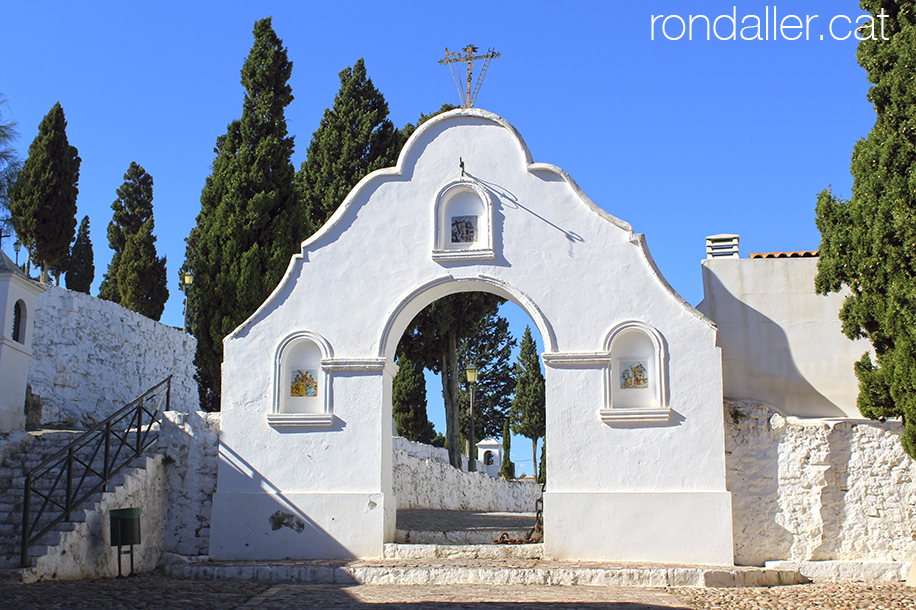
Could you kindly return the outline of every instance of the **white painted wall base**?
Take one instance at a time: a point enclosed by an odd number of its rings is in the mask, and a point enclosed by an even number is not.
[[[619,561],[642,561],[664,563],[686,563],[708,565],[733,565],[733,552],[731,522],[731,496],[726,492],[559,493],[544,492],[545,556],[554,559],[569,559]]]
[[[385,542],[394,540],[394,520],[397,498],[385,498],[383,494],[355,493],[215,493],[213,501],[210,556],[219,560],[257,560],[343,558],[382,558]]]

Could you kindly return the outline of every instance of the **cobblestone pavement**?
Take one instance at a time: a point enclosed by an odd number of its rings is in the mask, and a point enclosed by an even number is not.
[[[828,584],[765,588],[708,589],[686,588],[668,589],[565,586],[490,586],[468,585],[444,586],[367,585],[346,587],[325,585],[274,585],[232,582],[201,582],[174,580],[159,573],[130,578],[29,584],[0,584],[0,610],[287,610],[310,609],[357,610],[407,609],[412,610],[520,610],[651,610],[678,609],[801,610],[916,609],[916,589],[899,584]]]

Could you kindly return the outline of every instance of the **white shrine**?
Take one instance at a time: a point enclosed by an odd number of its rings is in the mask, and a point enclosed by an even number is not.
[[[726,488],[721,358],[714,325],[673,291],[656,268],[642,235],[593,204],[561,168],[534,162],[522,138],[506,120],[480,109],[461,109],[435,117],[418,128],[403,149],[397,167],[375,171],[359,183],[325,226],[305,242],[267,302],[224,341],[221,438],[218,486],[213,501],[210,555],[215,559],[381,558],[384,543],[394,541],[396,504],[392,489],[392,429],[391,398],[395,348],[412,318],[431,302],[455,292],[484,291],[509,299],[526,311],[539,330],[545,347],[549,484],[544,494],[545,558],[732,565],[733,559],[731,498]]]

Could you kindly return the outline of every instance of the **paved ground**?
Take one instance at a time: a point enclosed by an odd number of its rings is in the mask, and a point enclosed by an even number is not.
[[[513,586],[479,586],[473,585],[429,587],[384,585],[346,587],[314,585],[270,585],[229,582],[200,582],[173,580],[158,573],[126,579],[44,583],[25,585],[0,584],[0,610],[153,610],[287,610],[310,609],[359,610],[407,609],[412,610],[520,610],[652,610],[675,609],[806,610],[817,609],[846,610],[871,609],[891,610],[916,608],[916,589],[898,585],[807,585],[787,587],[722,589],[675,589],[665,590],[641,588]]]

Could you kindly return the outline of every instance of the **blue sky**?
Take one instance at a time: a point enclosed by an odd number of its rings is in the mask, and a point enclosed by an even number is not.
[[[291,84],[295,98],[287,110],[288,129],[296,138],[295,166],[302,162],[311,136],[339,88],[339,72],[362,56],[374,83],[387,99],[391,119],[398,127],[459,98],[448,69],[438,64],[446,46],[455,51],[470,43],[502,53],[491,65],[476,105],[501,115],[520,131],[537,162],[552,163],[567,171],[595,203],[645,234],[652,254],[669,283],[693,305],[702,299],[700,266],[707,234],[740,233],[742,253],[816,249],[820,239],[813,220],[817,193],[831,185],[840,196],[851,194],[849,165],[853,144],[868,133],[874,121],[865,72],[855,63],[856,37],[840,40],[862,12],[852,0],[783,3],[649,0],[640,2],[304,2],[7,2],[1,24],[0,93],[9,101],[0,111],[4,120],[17,120],[23,158],[43,116],[60,100],[68,121],[68,136],[82,158],[78,215],[90,215],[96,268],[95,294],[110,257],[106,233],[116,192],[131,161],[139,163],[153,176],[157,247],[167,257],[171,295],[162,321],[180,327],[183,308],[177,273],[184,256],[184,242],[199,211],[200,192],[212,166],[214,141],[241,112],[243,92],[238,74],[250,48],[254,21],[269,15],[293,62]],[[666,40],[679,34],[679,19],[657,20],[652,41],[652,16],[736,16],[739,27],[772,19],[774,6],[780,19],[792,14],[811,25],[799,40],[707,40],[700,18],[693,39]],[[719,35],[729,35],[728,19],[719,21]]]

